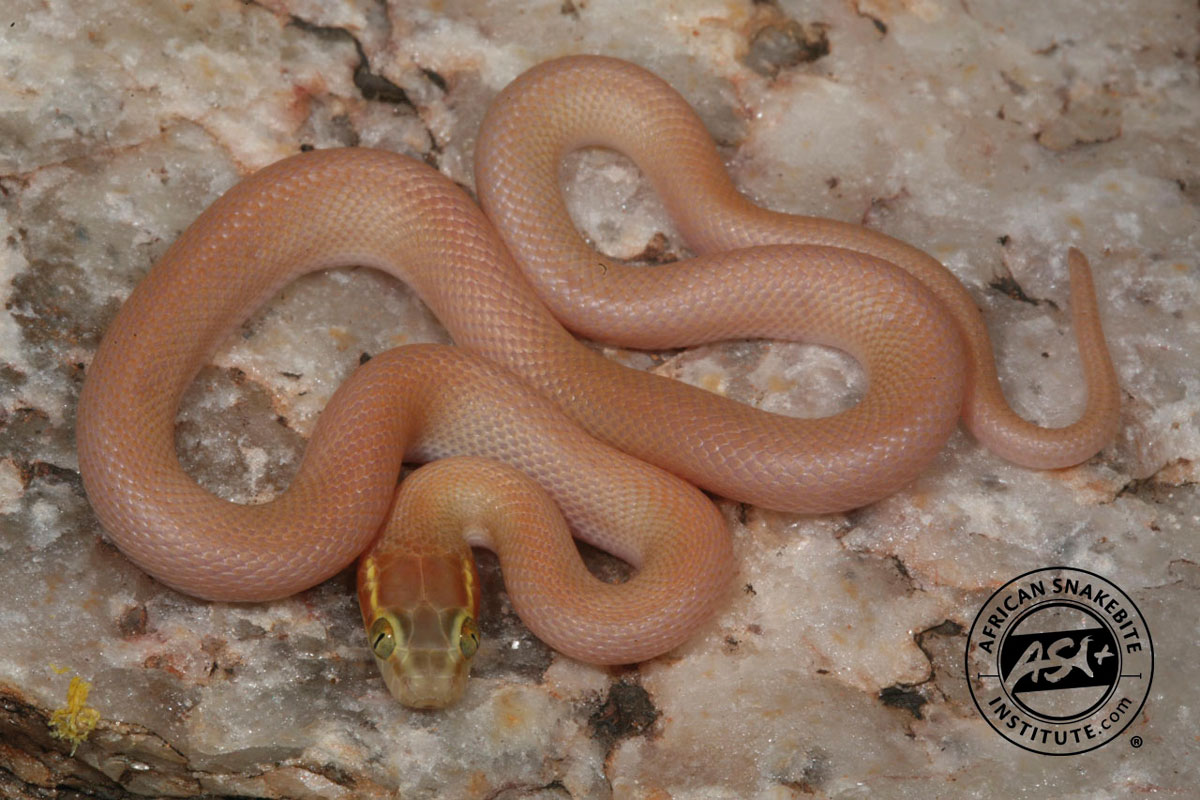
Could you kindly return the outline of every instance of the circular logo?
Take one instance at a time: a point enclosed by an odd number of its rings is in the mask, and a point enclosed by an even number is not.
[[[1094,750],[1116,737],[1137,717],[1149,693],[1153,670],[1153,647],[1147,623],[1128,595],[1103,577],[1074,567],[1052,567],[1029,572],[1005,584],[988,599],[977,615],[968,636],[964,667],[972,696],[980,713],[1000,735],[1024,749],[1048,755],[1069,755]]]

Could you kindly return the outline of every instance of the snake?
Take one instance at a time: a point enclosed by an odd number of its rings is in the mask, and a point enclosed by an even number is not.
[[[475,199],[422,160],[370,148],[316,149],[288,157],[247,176],[210,205],[163,254],[120,306],[88,367],[77,409],[77,451],[86,494],[107,535],[130,560],[163,584],[206,601],[251,602],[289,597],[357,563],[358,595],[369,646],[392,696],[413,709],[443,708],[462,697],[479,640],[480,586],[470,547],[495,549],[514,610],[534,634],[565,656],[596,664],[635,664],[675,649],[706,624],[729,594],[736,569],[729,526],[709,495],[781,511],[818,515],[858,508],[901,490],[928,466],[960,422],[996,455],[1034,470],[1066,467],[1088,459],[1113,439],[1118,424],[1120,393],[1100,322],[1090,266],[1079,250],[1068,250],[1071,314],[1088,395],[1078,420],[1062,428],[1041,427],[1015,414],[1003,396],[983,318],[967,290],[943,265],[919,249],[860,225],[763,209],[737,190],[703,122],[671,85],[637,65],[605,56],[570,56],[536,65],[505,87],[491,103],[475,144]],[[239,505],[210,494],[181,467],[172,437],[181,398],[199,370],[251,314],[302,273],[342,267],[381,269],[408,284],[449,331],[455,346],[416,343],[373,355],[340,386],[323,409],[290,486],[269,502]],[[618,364],[579,339],[655,351],[748,337],[807,341],[842,349],[863,366],[868,388],[853,408],[820,419],[777,415],[673,379]],[[566,154],[585,147],[610,147],[633,159],[657,192],[692,255],[653,268],[626,264],[599,254],[576,228],[564,202],[559,173]],[[613,584],[595,577],[582,562],[573,537],[605,550],[633,567],[630,579]],[[406,464],[424,464],[398,481]]]

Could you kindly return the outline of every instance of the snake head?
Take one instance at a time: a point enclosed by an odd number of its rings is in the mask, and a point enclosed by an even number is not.
[[[465,608],[437,609],[426,603],[408,609],[380,611],[368,628],[368,641],[388,689],[397,700],[409,707],[421,709],[438,709],[453,704],[461,697],[466,687],[471,661],[479,646],[479,630],[474,618]]]
[[[461,552],[420,555],[375,548],[359,559],[358,592],[368,643],[390,693],[405,706],[420,709],[439,709],[454,703],[464,694],[472,660],[479,646],[477,573],[469,549],[463,544]]]

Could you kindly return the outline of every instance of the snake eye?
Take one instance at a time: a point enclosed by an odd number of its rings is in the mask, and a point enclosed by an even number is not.
[[[479,647],[480,636],[477,624],[473,618],[469,616],[465,616],[462,620],[459,632],[459,648],[464,657],[469,658],[473,657]]]
[[[382,659],[388,658],[396,647],[395,631],[391,623],[386,617],[378,617],[372,625],[369,632],[369,642],[376,657]]]

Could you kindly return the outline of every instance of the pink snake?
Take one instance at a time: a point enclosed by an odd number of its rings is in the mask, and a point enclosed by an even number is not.
[[[213,204],[163,256],[120,309],[89,369],[77,416],[80,466],[89,498],[113,541],[146,572],[187,594],[219,600],[262,600],[290,595],[338,573],[362,553],[385,526],[369,570],[374,601],[386,600],[384,565],[423,558],[419,583],[435,583],[429,564],[447,548],[437,536],[496,548],[515,608],[533,631],[567,655],[598,663],[637,662],[686,640],[724,598],[733,567],[727,526],[700,488],[754,505],[807,513],[837,512],[870,503],[908,484],[939,451],[961,417],[975,438],[1006,459],[1035,468],[1065,467],[1089,458],[1115,436],[1120,396],[1098,318],[1089,268],[1079,251],[1070,250],[1071,308],[1089,398],[1076,424],[1045,429],[1017,417],[1002,396],[982,318],[966,290],[942,265],[918,249],[856,224],[764,211],[737,192],[700,120],[673,88],[636,66],[604,57],[571,57],[539,65],[513,82],[493,102],[476,146],[476,186],[486,217],[464,192],[432,168],[401,155],[360,149],[309,152],[274,164],[245,179]],[[381,354],[356,371],[326,407],[290,488],[270,503],[245,507],[214,498],[180,468],[172,440],[180,398],[200,368],[252,312],[302,272],[351,265],[377,267],[410,284],[450,332],[458,347],[412,346]],[[670,348],[745,336],[820,342],[846,350],[864,366],[870,387],[860,404],[831,418],[799,420],[766,413],[677,382],[618,366],[579,343],[569,332],[627,347]],[[647,174],[696,258],[655,268],[628,267],[599,255],[578,235],[561,198],[558,169],[565,153],[594,144],[622,151]],[[630,562],[639,572],[624,586],[604,585],[586,573],[546,495],[560,508],[571,533]],[[520,471],[473,459],[448,461],[426,497],[393,503],[401,462],[484,456]],[[438,535],[416,532],[423,514]]]

